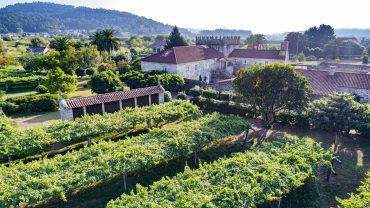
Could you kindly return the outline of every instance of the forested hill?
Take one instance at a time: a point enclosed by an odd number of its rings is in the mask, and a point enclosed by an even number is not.
[[[131,14],[130,13],[103,9],[95,9],[83,7],[78,7],[62,5],[51,3],[46,3],[36,2],[34,3],[25,3],[13,5],[0,9],[0,33],[17,32],[20,28],[25,32],[50,32],[55,30],[64,29],[92,30],[106,28],[113,28],[121,32],[128,32],[134,34],[140,34],[144,35],[149,34],[169,34],[173,26],[163,24],[150,19]]]

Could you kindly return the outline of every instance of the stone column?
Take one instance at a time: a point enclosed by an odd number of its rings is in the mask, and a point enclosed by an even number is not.
[[[134,98],[135,107],[137,107],[137,97]]]
[[[119,101],[120,109],[120,110],[124,109],[121,107],[123,107],[122,100]]]
[[[102,112],[104,115],[105,111],[105,106],[103,102],[102,104]]]

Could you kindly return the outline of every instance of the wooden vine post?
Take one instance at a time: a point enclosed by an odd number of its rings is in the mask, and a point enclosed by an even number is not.
[[[126,172],[123,172],[122,178],[123,178],[124,193],[125,192],[127,191],[127,176]]]
[[[335,140],[333,152],[334,157],[331,161],[331,167],[328,168],[327,177],[327,182],[331,181],[330,180],[330,178],[332,174],[332,169],[334,166],[335,161],[338,160],[336,161],[341,162],[336,158],[339,144],[339,138],[338,133],[336,133],[335,138]]]

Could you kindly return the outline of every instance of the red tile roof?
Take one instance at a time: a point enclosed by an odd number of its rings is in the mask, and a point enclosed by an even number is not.
[[[297,69],[297,71],[308,79],[310,83],[313,90],[314,95],[326,96],[333,93],[338,90],[339,87],[343,87],[357,89],[363,89],[370,90],[370,74],[351,73],[341,72],[337,72],[333,75],[329,75],[329,71],[307,70],[301,69]]]
[[[215,59],[224,58],[224,55],[216,50],[212,48],[209,48],[205,46],[198,46],[192,45],[194,46],[190,46],[176,47],[172,48],[142,59],[141,61],[146,62],[164,63],[171,64],[179,64],[191,62],[202,61],[202,60]]]
[[[285,56],[279,56],[280,50],[265,50],[247,49],[235,49],[230,53],[229,57],[232,58],[249,58],[268,59],[279,59],[284,60],[285,58]]]
[[[163,93],[164,91],[163,87],[161,86],[154,86],[152,87],[140,88],[136,89],[121,91],[103,94],[92,96],[76,98],[65,100],[66,102],[66,108],[74,108],[104,103],[116,101],[129,99],[137,97],[145,96],[155,94]]]

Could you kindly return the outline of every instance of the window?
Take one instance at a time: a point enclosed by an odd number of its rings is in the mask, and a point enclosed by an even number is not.
[[[265,64],[268,64],[268,61],[265,61]]]
[[[195,65],[195,70],[198,70],[198,65]]]

